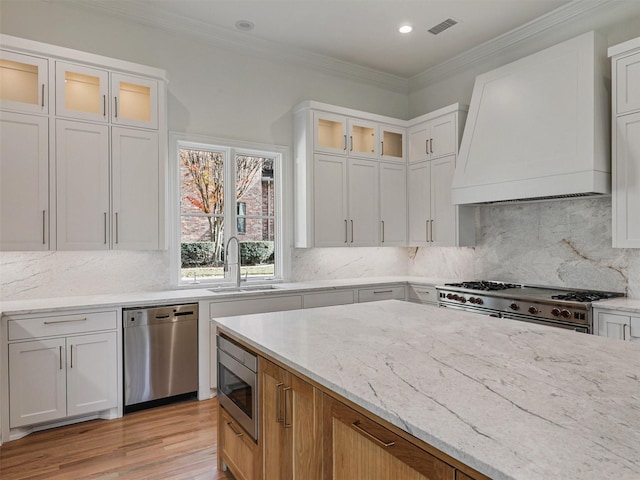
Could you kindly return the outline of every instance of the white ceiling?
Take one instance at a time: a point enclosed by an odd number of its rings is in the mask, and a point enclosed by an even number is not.
[[[430,67],[545,14],[565,4],[568,0],[304,0],[213,1],[209,0],[140,0],[152,12],[163,11],[201,21],[214,28],[233,30],[236,20],[247,20],[255,23],[255,29],[242,35],[293,47],[407,78],[419,73]],[[457,19],[458,24],[436,36],[427,30],[449,18]],[[399,34],[398,27],[404,23],[412,24],[415,30],[409,35]]]
[[[571,2],[567,0],[91,0],[71,0],[67,3],[81,4],[137,18],[151,24],[157,23],[166,28],[189,25],[207,35],[246,44],[257,43],[263,49],[266,43],[272,47],[327,57],[404,78],[409,78],[429,68],[531,21]],[[457,20],[457,25],[435,36],[427,30],[449,18]],[[239,20],[248,20],[256,25],[250,33],[236,30],[235,23]],[[414,25],[414,31],[407,35],[400,34],[397,29],[403,23]]]
[[[590,29],[614,28],[616,23],[635,18],[640,21],[640,0],[40,0],[63,3],[73,8],[88,9],[164,30],[170,33],[189,36],[216,45],[225,46],[322,70],[393,90],[405,92],[447,77],[459,69],[476,63],[487,57],[500,55],[514,45],[534,39],[554,38],[553,33],[561,30],[576,35]],[[453,18],[458,24],[435,37],[427,30],[449,18]],[[252,21],[256,27],[248,32],[235,29],[238,20]],[[397,30],[402,23],[411,23],[414,27],[412,34],[402,35]],[[571,30],[581,24],[580,30]]]

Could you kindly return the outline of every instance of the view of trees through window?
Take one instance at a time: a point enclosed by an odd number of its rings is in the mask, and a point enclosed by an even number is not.
[[[226,275],[223,270],[225,247],[228,238],[235,235],[239,239],[243,278],[270,277],[275,274],[275,207],[274,162],[273,158],[235,154],[230,160],[225,151],[190,149],[179,149],[180,169],[180,195],[181,277],[186,280],[196,277],[200,280],[221,280]],[[232,183],[225,186],[225,180]],[[228,262],[235,263],[235,257]]]

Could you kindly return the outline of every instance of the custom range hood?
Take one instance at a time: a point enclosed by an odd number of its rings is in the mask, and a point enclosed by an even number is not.
[[[477,204],[537,200],[610,194],[611,188],[609,101],[606,46],[596,32],[590,32],[476,77],[475,84],[452,186],[453,204]]]

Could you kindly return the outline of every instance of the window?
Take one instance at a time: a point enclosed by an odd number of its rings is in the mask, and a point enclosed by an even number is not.
[[[269,150],[260,150],[221,143],[203,143],[184,140],[172,135],[173,150],[178,166],[175,176],[178,210],[174,235],[176,248],[172,248],[172,270],[177,284],[235,282],[237,263],[237,247],[240,249],[241,277],[250,281],[283,279],[283,252],[281,212],[282,198],[281,174],[283,151],[282,147],[276,147]],[[229,251],[226,273],[224,267],[227,247]],[[231,237],[236,237],[238,242],[230,242]]]

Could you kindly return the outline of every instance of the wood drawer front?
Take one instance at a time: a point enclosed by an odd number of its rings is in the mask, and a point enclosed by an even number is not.
[[[392,299],[405,300],[405,286],[382,286],[377,288],[358,289],[358,303]]]
[[[222,460],[227,466],[238,480],[252,480],[256,478],[255,457],[256,451],[256,447],[250,437],[232,418],[222,407],[219,407],[219,449]]]
[[[453,467],[397,435],[384,427],[337,401],[324,396],[329,405],[330,424],[325,423],[325,428],[330,427],[329,444],[325,452],[331,456],[330,463],[331,473],[328,477],[334,480],[351,480],[353,472],[358,472],[357,479],[381,480],[391,478],[401,478],[405,480],[452,480],[456,472]]]
[[[432,286],[410,285],[408,288],[408,300],[417,302],[437,304],[438,300],[436,287]]]
[[[310,308],[326,306],[351,304],[354,303],[354,290],[336,290],[338,291],[311,293],[303,295],[303,308]]]
[[[10,341],[42,337],[57,336],[89,332],[107,330],[115,330],[117,327],[117,311],[108,311],[106,312],[82,312],[66,315],[61,315],[45,317],[38,317],[18,319],[8,321],[8,338]]]
[[[230,316],[290,310],[302,308],[302,295],[296,295],[294,296],[280,296],[278,297],[266,296],[258,298],[230,301],[210,302],[210,319]]]

